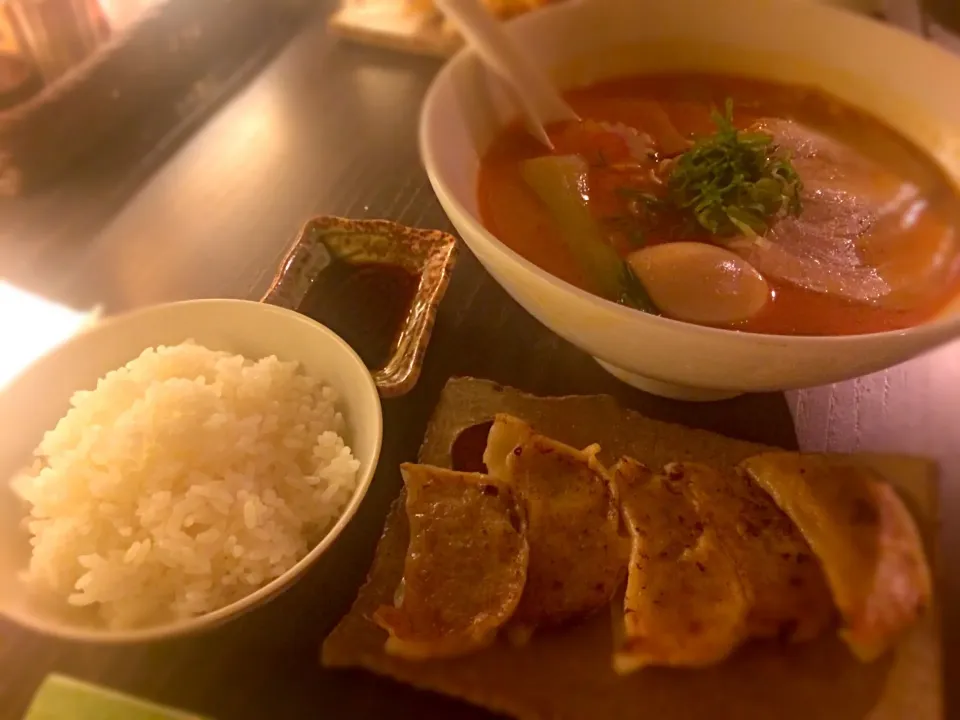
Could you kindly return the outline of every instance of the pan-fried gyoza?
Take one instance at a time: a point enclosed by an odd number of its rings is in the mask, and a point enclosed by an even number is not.
[[[580,451],[534,432],[525,422],[509,416],[499,415],[491,428],[484,460],[492,475],[514,489],[524,505],[527,522],[527,538],[530,545],[530,563],[524,593],[512,619],[513,639],[523,641],[538,627],[556,626],[590,614],[606,606],[623,579],[629,546],[619,533],[619,509],[614,488],[607,472],[596,459],[596,447]]]
[[[399,603],[378,609],[374,620],[388,631],[387,652],[410,660],[463,655],[487,647],[504,628],[512,639],[527,640],[533,631],[575,622],[608,605],[626,576],[620,644],[614,648],[613,667],[623,674],[648,666],[700,667],[720,662],[751,637],[809,642],[831,625],[838,609],[844,625],[839,632],[859,659],[870,662],[888,649],[930,601],[931,581],[920,539],[911,517],[894,491],[868,472],[825,457],[783,452],[751,456],[737,467],[720,469],[697,463],[670,463],[656,473],[635,459],[623,457],[610,472],[598,459],[599,445],[581,451],[535,432],[527,423],[506,414],[495,417],[483,459],[490,475],[463,473],[416,465],[404,465],[410,538]]]
[[[564,444],[569,452],[614,481],[622,540],[627,548],[620,573],[625,578],[607,607],[552,628],[542,624],[524,647],[514,645],[516,608],[487,626],[499,628],[452,660],[401,654],[373,618],[397,603],[412,552],[421,547],[410,534],[413,508],[402,495],[390,513],[368,577],[350,611],[324,641],[322,660],[327,668],[363,668],[426,691],[438,692],[520,720],[593,720],[601,716],[669,720],[704,717],[731,720],[848,720],[867,717],[936,720],[942,717],[939,632],[930,577],[917,529],[934,553],[937,490],[935,465],[919,457],[868,454],[814,456],[789,452],[658,421],[617,406],[607,396],[540,398],[486,381],[461,378],[448,383],[428,429],[418,458],[425,465],[473,468],[484,474],[466,476],[474,483],[493,483],[512,492],[520,519],[527,515],[527,503],[506,472],[509,453],[538,434]],[[424,594],[428,610],[469,618],[479,605],[467,602],[478,590],[462,587],[469,563],[488,573],[506,564],[490,553],[482,560],[466,555],[456,564],[449,555],[427,553],[417,562],[449,576],[450,598],[463,606],[444,609],[438,593]],[[448,524],[459,546],[483,540],[482,522]],[[837,541],[861,566],[838,591],[836,575],[849,560],[825,555],[824,546],[837,553]],[[863,503],[833,500],[822,492],[838,482],[855,484],[840,497],[862,497]],[[568,513],[568,533],[605,521]],[[806,528],[797,511],[812,504],[823,526]],[[658,589],[681,601],[663,609],[652,602]],[[548,464],[536,465],[538,487],[557,475]],[[530,546],[528,572],[537,571],[530,527],[520,530]],[[487,436],[486,463],[478,456],[476,438]],[[642,558],[645,548],[667,551],[665,558]],[[640,498],[623,479],[628,472],[637,482]],[[877,647],[888,649],[876,662],[860,662],[874,656]],[[711,573],[702,582],[697,560]],[[851,465],[864,469],[856,478],[850,474]],[[474,438],[458,450],[461,437]]]
[[[667,468],[668,474],[680,481],[694,505],[715,530],[724,550],[733,559],[750,603],[746,629],[749,636],[763,638],[772,637],[799,642],[817,637],[834,620],[834,606],[820,566],[807,542],[787,515],[755,484],[739,469],[724,473],[699,463],[675,463]]]
[[[745,638],[749,599],[741,583],[733,560],[721,547],[716,530],[697,510],[681,486],[683,478],[670,471],[655,474],[635,460],[624,458],[614,469],[624,517],[633,542],[624,605],[624,642],[614,655],[614,668],[622,674],[650,665],[699,666],[712,664],[726,658]]]
[[[930,602],[932,582],[919,535],[912,517],[894,491],[869,470],[816,455],[804,456],[793,453],[769,453],[747,459],[741,465],[762,489],[768,493],[798,527],[819,559],[844,622],[839,634],[861,660],[870,661],[882,654],[917,618]]]
[[[407,465],[401,467],[407,494],[406,506],[410,529],[410,539],[404,571],[404,581],[396,606],[380,607],[373,619],[389,633],[386,649],[393,654],[411,659],[452,657],[478,650],[493,641],[500,626],[510,618],[519,603],[526,579],[529,551],[523,528],[523,520],[511,489],[493,478],[425,466]]]

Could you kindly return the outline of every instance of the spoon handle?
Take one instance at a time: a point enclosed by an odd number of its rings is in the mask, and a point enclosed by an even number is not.
[[[512,87],[516,100],[528,123],[528,128],[533,135],[552,150],[553,146],[544,128],[545,124],[556,121],[579,119],[544,72],[529,59],[506,33],[501,24],[482,4],[481,0],[435,0],[435,4],[456,27],[486,65]]]

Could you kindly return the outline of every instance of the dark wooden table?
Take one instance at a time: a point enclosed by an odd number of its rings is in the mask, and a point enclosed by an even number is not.
[[[605,374],[590,358],[544,329],[509,298],[465,249],[439,316],[421,383],[408,397],[384,402],[385,432],[382,461],[370,493],[342,540],[297,587],[262,609],[206,635],[144,647],[108,648],[69,644],[38,637],[6,624],[0,625],[0,718],[20,718],[36,686],[49,671],[60,671],[207,714],[219,720],[307,718],[486,717],[483,713],[358,673],[323,673],[317,663],[319,641],[347,608],[368,566],[386,508],[399,489],[398,463],[415,457],[430,410],[448,376],[469,373],[544,394],[608,392],[651,416],[716,430],[736,437],[808,449],[906,451],[937,457],[943,468],[941,586],[948,678],[957,661],[960,633],[960,545],[960,463],[960,343],[881,374],[846,383],[794,393],[757,395],[709,405],[673,403],[632,391]],[[186,142],[144,158],[125,145],[106,148],[49,196],[0,205],[0,277],[80,308],[102,302],[110,312],[177,299],[212,296],[259,297],[301,223],[316,213],[391,219],[415,226],[449,228],[418,161],[415,133],[420,102],[439,63],[337,42],[326,34],[323,11],[272,64]]]

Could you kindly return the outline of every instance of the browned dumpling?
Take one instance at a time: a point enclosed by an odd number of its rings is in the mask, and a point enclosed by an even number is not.
[[[665,468],[672,477],[684,477],[686,489],[698,510],[715,529],[722,545],[735,562],[741,582],[750,599],[750,608],[747,620],[747,632],[752,637],[777,638],[799,642],[812,639],[822,633],[834,620],[835,612],[832,598],[819,562],[805,539],[789,517],[781,511],[768,495],[740,472],[720,472],[705,465],[694,463],[676,463]]]
[[[883,654],[916,619],[931,599],[931,579],[920,537],[912,518],[894,490],[870,469],[852,464],[838,456],[810,455],[784,452],[759,455],[744,461],[742,467],[794,522],[820,560],[833,596],[844,622],[840,635],[859,659],[867,662]]]
[[[509,457],[517,447],[530,442],[536,434],[530,425],[516,417],[506,414],[498,414],[495,418],[488,433],[487,442],[483,457],[484,464],[492,476],[506,479],[508,473],[507,462]]]
[[[615,652],[614,667],[618,673],[627,673],[648,666],[701,667],[722,661],[745,639],[749,600],[741,584],[735,563],[722,547],[715,530],[698,512],[684,492],[685,478],[670,471],[655,474],[635,460],[624,458],[615,467],[614,476],[620,495],[624,518],[633,541],[624,604],[624,642]]]
[[[629,549],[627,540],[619,534],[619,509],[616,494],[609,475],[595,457],[595,448],[580,451],[534,432],[525,422],[509,416],[499,415],[490,432],[484,460],[490,472],[514,488],[524,505],[530,553],[526,589],[511,623],[514,640],[524,641],[535,628],[554,626],[588,615],[608,605],[624,575]]]
[[[406,492],[406,510],[411,532],[404,568],[403,585],[397,606],[381,606],[373,619],[390,634],[385,646],[388,653],[409,659],[446,658],[467,654],[492,643],[500,627],[511,617],[521,598],[526,578],[529,554],[520,509],[511,490],[505,483],[485,475],[462,473],[434,467],[406,464],[401,466]]]

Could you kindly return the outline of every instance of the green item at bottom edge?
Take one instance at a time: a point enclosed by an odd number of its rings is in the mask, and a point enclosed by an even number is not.
[[[45,679],[36,693],[23,720],[209,720],[198,715],[163,706],[82,681],[56,674],[52,674]]]

